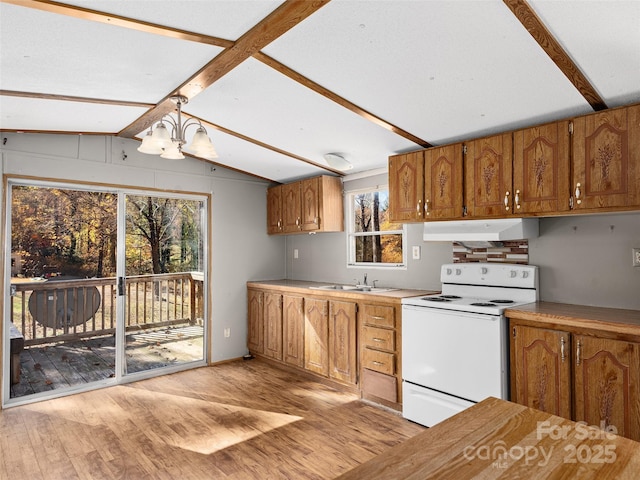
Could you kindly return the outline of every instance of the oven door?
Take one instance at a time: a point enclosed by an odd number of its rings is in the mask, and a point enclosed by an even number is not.
[[[490,396],[508,400],[507,364],[508,360],[506,322],[505,317],[498,315],[487,315],[408,305],[402,307],[402,376],[405,381],[475,402],[478,402]]]

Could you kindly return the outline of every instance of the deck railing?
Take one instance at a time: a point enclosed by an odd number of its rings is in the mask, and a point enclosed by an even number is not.
[[[26,346],[111,334],[115,332],[116,322],[117,279],[112,277],[71,280],[40,281],[12,283],[11,308],[13,323],[24,337]],[[125,318],[125,329],[131,331],[187,323],[193,325],[204,320],[203,274],[196,272],[132,276],[126,278],[125,287],[126,301]]]

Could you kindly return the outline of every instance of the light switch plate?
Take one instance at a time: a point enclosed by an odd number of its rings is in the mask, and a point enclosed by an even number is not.
[[[632,248],[633,260],[633,261],[632,265],[635,267],[640,267],[640,248]]]
[[[420,254],[421,254],[420,250],[420,246],[413,246],[412,249],[412,258],[416,260],[420,259]]]

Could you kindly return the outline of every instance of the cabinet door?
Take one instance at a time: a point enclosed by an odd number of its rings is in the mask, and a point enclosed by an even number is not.
[[[355,385],[357,378],[357,372],[356,313],[356,304],[352,302],[330,301],[329,326],[329,339],[330,343],[329,356],[330,369],[329,374],[331,378]]]
[[[511,391],[512,401],[565,418],[571,419],[571,404],[570,335],[565,332],[512,324],[511,347],[511,356],[512,380]]]
[[[315,299],[304,298],[305,311],[304,354],[305,364],[305,369],[325,376],[329,375],[328,322],[328,301]]]
[[[389,209],[391,221],[401,223],[415,221],[423,221],[424,177],[424,151],[419,151],[406,154],[389,157]]]
[[[282,295],[275,293],[265,293],[264,296],[264,350],[265,355],[280,360],[282,359]]]
[[[514,135],[513,185],[514,193],[514,214],[561,212],[569,210],[570,186],[570,175],[569,171],[570,157],[570,147],[569,124],[568,120],[516,131]]]
[[[511,214],[513,201],[512,186],[512,133],[507,133],[464,143],[466,147],[465,162],[465,199],[468,216],[473,217],[503,217]]]
[[[574,120],[573,149],[573,206],[575,210],[599,208],[624,207],[640,205],[640,147],[640,105],[630,107],[620,108],[580,117]]]
[[[301,203],[300,182],[294,182],[294,183],[282,185],[282,200],[283,222],[283,229],[285,233],[296,233],[300,231],[301,223]]]
[[[588,424],[602,428],[615,427],[615,432],[623,436],[640,441],[640,397],[638,390],[640,383],[640,344],[622,341],[583,336],[574,336],[575,404],[575,421],[584,421]]]
[[[430,148],[424,152],[425,174],[424,220],[461,218],[463,213],[463,161],[462,144],[454,144],[441,147]]]
[[[301,229],[304,231],[314,231],[320,229],[320,199],[321,195],[320,186],[320,177],[316,177],[301,181]]]
[[[289,295],[283,295],[283,338],[284,360],[287,363],[299,367],[304,367],[304,325],[303,298]]]
[[[267,191],[267,233],[272,234],[283,233],[282,194],[283,185],[269,188]]]
[[[264,293],[260,291],[249,289],[247,293],[248,295],[248,338],[247,342],[249,351],[253,353],[264,354],[264,330],[263,303]]]

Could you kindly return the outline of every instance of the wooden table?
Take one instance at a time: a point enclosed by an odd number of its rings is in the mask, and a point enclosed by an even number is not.
[[[551,478],[574,479],[640,479],[640,443],[514,403],[494,398],[489,398],[396,446],[338,478],[342,480],[354,479],[421,480],[432,478],[461,480],[474,478],[493,479],[546,479]]]

